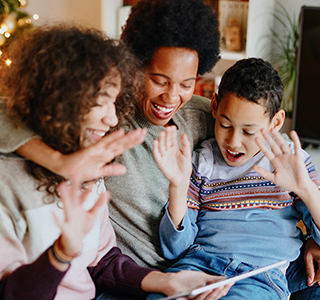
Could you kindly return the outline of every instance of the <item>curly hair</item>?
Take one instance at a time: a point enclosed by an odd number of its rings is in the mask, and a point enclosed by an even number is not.
[[[25,36],[13,41],[3,55],[4,59],[1,63],[0,86],[0,92],[4,97],[8,116],[17,121],[28,126],[41,137],[44,142],[54,149],[64,154],[70,154],[80,149],[80,123],[83,117],[94,105],[100,89],[102,80],[111,79],[121,73],[121,90],[116,102],[119,123],[123,124],[127,115],[133,110],[134,104],[139,96],[143,75],[138,69],[134,56],[120,43],[107,38],[101,31],[64,25],[49,27],[42,27]],[[52,195],[57,195],[56,187],[63,178],[32,162],[27,161],[27,171],[41,182],[39,187],[45,187],[48,193]],[[3,63],[7,57],[13,61],[9,67]]]
[[[270,63],[259,58],[249,58],[247,59],[243,59],[238,61],[225,72],[221,80],[219,87],[217,99],[218,104],[219,104],[224,95],[228,93],[237,93],[238,97],[260,104],[262,100],[267,113],[271,121],[280,108],[284,91],[284,87],[278,72],[274,69]]]
[[[186,48],[191,50],[195,50],[198,54],[199,60],[198,74],[201,75],[211,70],[220,58],[219,41],[220,36],[218,28],[218,19],[212,7],[204,4],[202,0],[140,0],[133,8],[122,33],[121,38],[126,44],[132,53],[139,59],[142,66],[150,64],[153,56],[157,49],[161,47],[171,47]]]

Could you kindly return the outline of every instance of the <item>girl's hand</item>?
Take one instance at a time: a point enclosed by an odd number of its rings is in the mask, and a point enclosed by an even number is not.
[[[149,292],[153,292],[162,293],[168,296],[175,295],[186,291],[190,291],[197,288],[213,283],[223,280],[226,277],[220,276],[209,275],[203,272],[197,271],[188,271],[184,270],[176,273],[163,273],[158,271],[154,271],[148,274],[142,281],[141,286],[144,291]],[[201,294],[195,297],[194,299],[199,300],[216,300],[226,295],[230,288],[234,284],[227,284],[229,285],[222,286],[215,289]],[[178,298],[181,299],[188,299],[186,298]]]
[[[181,150],[178,143],[177,134],[177,130],[176,126],[172,126],[165,128],[167,129],[159,134],[159,139],[153,142],[153,154],[159,168],[165,176],[170,182],[174,187],[178,187],[183,181],[188,187],[191,172],[192,168],[191,161],[191,150],[190,143],[186,135],[184,133],[181,137],[181,142],[182,148]]]
[[[56,222],[60,229],[61,229],[60,244],[64,253],[71,257],[75,256],[79,253],[83,239],[93,226],[97,219],[99,208],[106,203],[106,198],[110,199],[109,193],[102,193],[92,208],[88,211],[83,208],[83,204],[87,198],[88,195],[91,191],[93,184],[89,184],[83,193],[80,189],[81,179],[78,177],[73,177],[71,183],[64,182],[60,183],[58,188],[64,209],[64,220],[59,220],[55,214],[53,214]]]
[[[262,133],[267,142],[270,146],[270,150],[261,139],[257,138],[256,141],[258,145],[270,161],[274,169],[273,173],[266,170],[259,166],[254,166],[254,170],[265,178],[282,187],[299,195],[304,190],[312,183],[306,169],[301,153],[301,145],[297,134],[295,131],[291,131],[290,135],[292,140],[294,143],[295,154],[292,153],[286,141],[282,137],[278,131],[272,129],[271,133],[273,137],[265,130],[262,130]]]

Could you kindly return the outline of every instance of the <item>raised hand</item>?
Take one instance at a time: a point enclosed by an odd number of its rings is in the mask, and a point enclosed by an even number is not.
[[[78,177],[73,177],[71,183],[64,182],[60,183],[58,188],[62,203],[63,203],[64,215],[64,220],[59,220],[55,214],[53,215],[58,226],[61,230],[60,243],[64,253],[71,257],[76,256],[80,249],[83,240],[87,233],[90,231],[97,219],[99,208],[106,203],[106,199],[110,199],[109,192],[102,193],[91,209],[87,211],[83,208],[83,204],[87,198],[92,189],[92,184],[89,184],[84,191],[80,190],[81,179]]]
[[[64,156],[60,165],[59,174],[68,179],[75,174],[82,174],[81,180],[84,181],[90,180],[106,176],[112,176],[123,175],[126,171],[125,165],[115,164],[107,164],[110,162],[116,157],[120,155],[127,150],[132,148],[144,141],[146,133],[146,129],[138,129],[127,134],[121,129],[109,134],[103,138],[97,143],[91,146],[82,149],[69,155]]]
[[[292,140],[294,143],[294,154],[290,149],[287,143],[277,130],[273,129],[271,131],[272,137],[266,130],[262,130],[263,135],[270,147],[269,149],[262,140],[257,137],[256,141],[258,145],[270,161],[274,168],[274,172],[270,172],[259,166],[255,166],[254,170],[265,178],[282,187],[299,195],[301,190],[303,190],[310,185],[310,178],[306,169],[302,156],[300,142],[297,134],[295,131],[291,131],[290,135]]]
[[[166,128],[167,129],[159,134],[159,139],[153,142],[153,154],[159,168],[170,182],[174,186],[179,186],[182,182],[188,185],[192,167],[191,166],[191,150],[189,141],[186,135],[184,133],[181,137],[181,143],[182,147],[181,150],[178,143],[177,134],[177,130],[175,126],[171,126]]]
[[[120,164],[109,164],[113,159],[121,154],[125,151],[134,147],[144,141],[146,134],[146,129],[138,129],[127,134],[125,134],[123,129],[119,129],[119,130],[109,134],[104,137],[97,143],[88,147],[79,150],[71,154],[65,155],[57,151],[55,151],[39,139],[32,139],[16,151],[21,155],[48,169],[54,173],[60,175],[66,179],[70,179],[75,175],[81,174],[81,180],[82,182],[96,179],[101,177],[123,175],[126,171],[125,166]]]

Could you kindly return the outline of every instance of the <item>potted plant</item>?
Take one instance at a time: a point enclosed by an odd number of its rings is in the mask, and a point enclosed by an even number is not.
[[[278,2],[276,2],[279,7],[272,14],[276,23],[283,29],[278,31],[270,27],[270,33],[269,38],[273,45],[272,55],[270,61],[276,69],[277,69],[285,87],[284,95],[282,103],[282,107],[286,112],[287,118],[292,118],[293,110],[294,89],[297,64],[297,59],[299,35],[299,18],[294,16],[291,18],[285,7]]]

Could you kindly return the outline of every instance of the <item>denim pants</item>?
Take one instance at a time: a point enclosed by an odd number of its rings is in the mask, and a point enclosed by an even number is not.
[[[229,300],[246,300],[250,299],[261,300],[288,300],[289,294],[286,278],[279,269],[273,269],[268,271],[237,282],[233,285],[227,295],[220,299]],[[202,271],[212,275],[223,275],[229,278],[247,272],[251,271],[257,267],[243,263],[235,259],[228,259],[230,258],[216,256],[206,252],[198,245],[193,245],[188,252],[187,255],[177,261],[176,263],[166,270],[166,272],[177,272],[181,270],[191,270]],[[160,299],[165,296],[162,294],[154,294],[149,295],[147,299],[149,300]]]
[[[301,252],[300,255],[296,261],[292,262],[287,270],[286,275],[290,292],[291,292],[290,300],[313,300],[320,299],[320,286],[316,283],[312,286],[308,288],[307,281],[307,277],[305,269],[304,254],[304,248],[301,248]],[[317,270],[317,266],[315,266],[315,270]]]

